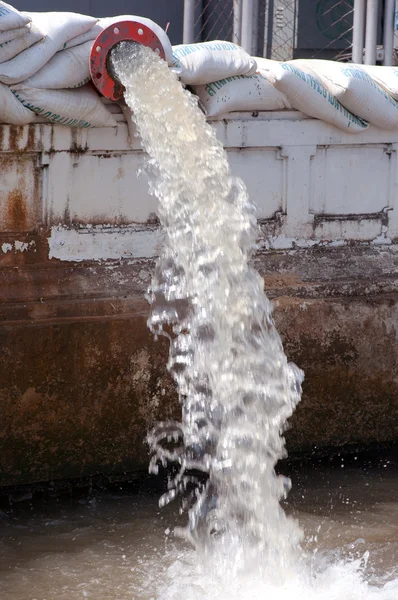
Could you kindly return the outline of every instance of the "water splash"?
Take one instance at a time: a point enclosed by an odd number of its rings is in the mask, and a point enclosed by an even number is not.
[[[157,264],[150,291],[151,313],[148,324],[154,333],[167,335],[170,340],[168,368],[176,382],[182,409],[182,423],[160,423],[148,436],[154,454],[150,467],[155,471],[157,463],[178,462],[179,469],[163,502],[167,502],[181,492],[188,508],[189,524],[185,532],[198,548],[214,558],[213,548],[217,545],[219,558],[227,555],[230,570],[232,546],[236,569],[248,569],[254,557],[261,556],[270,571],[296,559],[301,532],[297,524],[286,516],[279,503],[289,490],[289,481],[275,474],[274,466],[284,454],[284,441],[281,433],[300,398],[302,374],[295,366],[289,365],[271,316],[271,305],[264,292],[262,279],[249,263],[258,233],[254,207],[249,201],[243,181],[232,176],[225,151],[190,93],[183,88],[164,62],[146,47],[123,42],[112,51],[112,58],[115,70],[126,89],[125,99],[132,111],[144,148],[149,156],[152,192],[159,198],[159,216],[166,235],[163,249]]]

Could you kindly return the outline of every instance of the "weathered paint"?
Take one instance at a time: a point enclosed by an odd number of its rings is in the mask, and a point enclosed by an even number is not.
[[[7,484],[138,468],[147,464],[145,432],[155,420],[178,415],[179,409],[174,387],[165,370],[167,346],[164,340],[155,341],[146,327],[148,308],[145,296],[162,236],[156,217],[156,200],[148,194],[146,178],[136,176],[144,157],[136,138],[130,147],[125,123],[120,122],[117,129],[75,131],[45,124],[24,127],[0,126],[0,164],[6,173],[0,189],[0,345],[0,484]],[[303,398],[287,435],[290,450],[352,443],[389,442],[398,440],[397,347],[398,276],[397,213],[397,134],[372,130],[353,136],[295,113],[268,115],[242,115],[214,124],[227,149],[233,170],[245,180],[260,217],[261,236],[254,262],[264,277],[266,291],[275,301],[275,318],[290,359],[306,370]]]
[[[48,240],[49,248],[49,257],[67,261],[74,261],[114,259],[150,258],[158,254],[162,238],[162,233],[159,227],[143,226],[138,225],[132,226],[82,226],[75,228],[68,228],[61,225],[52,227]]]

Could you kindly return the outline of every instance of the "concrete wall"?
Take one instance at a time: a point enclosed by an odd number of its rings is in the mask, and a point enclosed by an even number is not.
[[[131,148],[121,114],[117,129],[76,130],[45,124],[20,127],[0,125],[0,284],[2,291],[0,306],[0,484],[7,484],[145,467],[148,459],[144,437],[153,421],[179,414],[174,387],[164,369],[168,349],[163,342],[155,342],[146,327],[148,308],[144,295],[162,239],[156,216],[156,200],[148,195],[146,178],[136,176],[144,156],[137,140]],[[358,135],[345,134],[332,127],[294,112],[253,114],[240,114],[213,124],[228,151],[233,172],[243,177],[258,210],[262,233],[254,263],[264,277],[266,291],[275,301],[275,318],[289,357],[306,371],[304,394],[288,435],[289,450],[305,450],[332,445],[398,441],[398,400],[396,372],[398,358],[397,331],[398,200],[397,135],[372,129]]]

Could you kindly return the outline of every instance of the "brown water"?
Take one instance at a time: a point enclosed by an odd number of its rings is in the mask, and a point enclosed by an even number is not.
[[[193,572],[195,560],[192,550],[170,532],[180,519],[176,504],[159,511],[158,491],[150,492],[121,485],[107,491],[97,491],[58,498],[19,502],[1,513],[0,574],[0,600],[66,600],[90,598],[97,600],[149,600],[153,598],[215,598],[214,594],[198,583],[198,576]],[[366,461],[362,459],[340,460],[320,465],[315,463],[287,469],[293,480],[293,488],[286,510],[297,517],[306,534],[305,545],[315,573],[327,572],[330,582],[309,587],[311,592],[298,585],[293,594],[288,589],[285,596],[250,592],[249,598],[322,598],[361,600],[375,597],[385,600],[398,600],[398,460],[391,456]],[[340,583],[346,595],[334,589]],[[359,568],[361,584],[355,574]]]

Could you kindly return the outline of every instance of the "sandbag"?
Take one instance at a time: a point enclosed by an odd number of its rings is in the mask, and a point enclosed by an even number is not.
[[[26,35],[30,30],[30,26],[29,24],[18,28],[12,29],[5,31],[0,31],[0,44],[5,44],[5,43],[16,39]]]
[[[391,96],[396,100],[398,100],[398,67],[388,66],[364,65],[360,65],[360,68],[367,72],[374,81]]]
[[[199,86],[192,86],[192,89],[199,98],[206,112],[207,116],[212,117],[234,111],[265,111],[282,110],[288,108],[292,108],[286,96],[271,84],[266,73],[257,72],[256,74],[248,77],[243,76],[231,77],[215,82]]]
[[[0,63],[3,63],[12,59],[25,50],[29,48],[39,41],[43,39],[45,35],[39,28],[34,25],[32,25],[25,35],[4,43],[5,44],[0,44]]]
[[[0,123],[4,123],[16,125],[23,125],[34,122],[36,119],[36,115],[31,111],[23,106],[11,91],[9,87],[0,83]]]
[[[12,59],[0,65],[0,81],[9,85],[21,82],[29,78],[40,69],[61,49],[68,40],[89,30],[97,21],[95,18],[74,13],[58,12],[60,13],[22,13],[32,18],[34,25],[46,34],[43,40],[35,44]]]
[[[116,122],[112,115],[104,106],[99,95],[95,92],[91,85],[73,90],[45,90],[29,87],[19,83],[18,85],[12,86],[11,90],[22,104],[41,117],[53,123],[82,128],[116,126]]]
[[[203,85],[224,79],[234,76],[243,75],[249,76],[255,73],[257,67],[255,59],[253,58],[239,46],[230,42],[216,40],[216,41],[193,44],[173,46],[173,66],[177,71],[181,80],[184,84],[195,85]]]
[[[163,46],[165,53],[166,60],[170,66],[172,66],[173,60],[173,53],[170,41],[164,30],[154,22],[144,17],[131,15],[121,15],[114,17],[110,17],[99,19],[97,23],[88,31],[66,42],[65,48],[70,48],[84,43],[88,41],[95,40],[98,35],[107,27],[115,23],[123,21],[133,21],[138,22],[147,26],[157,35]]]
[[[42,89],[64,89],[81,87],[91,80],[89,69],[89,59],[92,46],[92,40],[73,48],[60,51],[53,56],[47,64],[31,77],[22,83],[27,86]]]
[[[307,68],[305,72],[292,62],[286,63],[275,64],[269,72],[269,78],[275,87],[285,94],[293,107],[305,114],[330,123],[347,132],[356,133],[364,131],[368,126],[366,122],[353,114],[342,105],[326,88],[314,72]]]
[[[27,24],[32,20],[28,15],[21,13],[13,7],[6,3],[0,0],[0,32],[6,31],[22,27]]]
[[[307,64],[318,76],[327,89],[350,111],[374,125],[382,129],[398,129],[398,102],[391,97],[385,90],[381,88],[367,72],[358,65],[343,64],[338,62],[317,60],[309,61],[294,61],[297,65]]]
[[[265,71],[269,71],[274,65],[278,64],[282,61],[277,61],[269,59],[262,57],[255,57],[255,60],[257,64],[257,69],[260,70]]]

